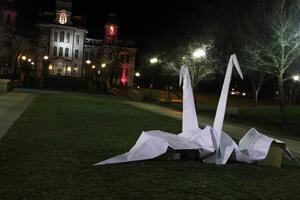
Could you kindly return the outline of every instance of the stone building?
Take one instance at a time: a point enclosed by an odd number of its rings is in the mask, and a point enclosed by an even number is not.
[[[136,50],[133,46],[133,42],[124,41],[118,40],[118,25],[114,20],[109,20],[105,26],[105,37],[103,40],[90,38],[87,37],[88,31],[84,25],[84,20],[79,16],[73,16],[71,11],[72,7],[72,0],[57,0],[56,3],[57,9],[55,13],[44,13],[42,17],[41,22],[37,25],[40,33],[40,36],[38,40],[39,46],[37,54],[36,69],[37,77],[50,76],[65,76],[77,78],[86,78],[91,71],[92,70],[99,75],[110,72],[120,71],[123,73],[119,73],[119,77],[114,77],[115,83],[131,86],[133,85],[135,62],[135,58]]]

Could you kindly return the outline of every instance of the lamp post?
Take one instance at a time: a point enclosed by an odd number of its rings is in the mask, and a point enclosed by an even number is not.
[[[292,78],[294,82],[300,82],[300,76],[298,75],[293,75]],[[294,97],[296,100],[297,102],[297,95],[298,91],[297,84],[294,90],[295,92],[295,96]],[[291,95],[292,97],[291,93],[292,89],[290,89],[290,99],[289,97],[290,101],[290,106],[291,104]]]
[[[138,78],[142,75],[138,72],[135,73],[136,80],[138,80]],[[138,89],[139,87],[139,85],[137,84]]]
[[[151,73],[152,73],[151,76],[151,101],[153,97],[152,98],[153,92],[153,87],[154,83],[153,85],[154,79],[154,69],[152,66]],[[150,59],[150,64],[153,65],[157,64],[158,63],[158,59],[155,57],[154,57]]]

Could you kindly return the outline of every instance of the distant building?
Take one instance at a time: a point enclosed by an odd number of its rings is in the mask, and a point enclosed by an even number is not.
[[[119,28],[114,15],[110,15],[108,20],[104,27],[105,35],[104,40],[89,38],[87,37],[88,31],[85,27],[84,21],[82,17],[73,15],[71,11],[72,7],[72,0],[56,0],[56,6],[57,8],[55,12],[45,12],[41,14],[40,21],[37,25],[38,33],[38,38],[35,38],[34,46],[37,46],[34,55],[30,55],[34,61],[34,69],[37,79],[41,79],[46,76],[62,76],[85,79],[91,75],[91,73],[96,73],[99,77],[103,76],[100,80],[107,81],[108,79],[113,80],[115,84],[120,84],[133,86],[136,53],[137,49],[134,47],[134,43],[130,41],[122,41],[118,39],[119,33]],[[2,19],[9,24],[12,29],[15,29],[15,24],[17,13],[13,8],[14,3],[13,0],[6,0],[6,5],[2,11]],[[29,41],[34,38],[27,38]]]
[[[11,30],[9,31],[14,31],[16,27],[16,23],[17,13],[15,7],[14,0],[5,0],[2,7],[1,12],[2,24],[6,25],[7,28]]]
[[[14,0],[5,0],[1,6],[1,11],[0,9],[1,15],[0,14],[1,31],[0,29],[1,33],[0,32],[1,38],[1,45],[3,45],[3,43],[9,43],[9,39],[15,31],[16,27],[16,23],[17,13],[14,4]],[[5,56],[1,55],[0,68],[0,75],[5,75],[12,74],[13,72],[13,68],[14,60],[12,55],[7,55]],[[6,48],[2,46],[1,47],[3,52],[3,48]]]
[[[87,34],[88,32],[81,17],[77,16],[73,16],[71,12],[72,4],[72,0],[56,0],[57,9],[54,17],[52,13],[44,13],[44,20],[37,25],[40,31],[39,46],[37,60],[37,70],[38,76],[44,75],[42,74],[67,76],[80,78],[85,77],[92,66],[100,73],[107,67],[114,67],[122,71],[121,67],[126,68],[125,72],[126,76],[126,85],[131,86],[133,85],[136,49],[131,46],[133,46],[133,42],[122,41],[118,40],[118,24],[109,20],[105,27],[105,36],[104,40],[87,38]],[[118,84],[123,77],[121,76],[115,80]],[[91,61],[91,63],[87,65],[87,60]],[[44,56],[49,59],[45,62]],[[113,62],[117,59],[120,63]],[[53,22],[50,17],[54,18]],[[112,66],[113,64],[119,66]]]

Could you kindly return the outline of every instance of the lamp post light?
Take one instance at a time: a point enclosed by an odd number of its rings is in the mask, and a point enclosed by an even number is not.
[[[152,101],[153,87],[154,83],[153,85],[154,79],[154,70],[152,66],[151,84],[151,99]],[[158,58],[154,57],[150,59],[150,64],[154,65],[158,63]]]
[[[91,64],[91,61],[90,60],[86,60],[86,64],[89,64],[87,65]]]
[[[21,58],[24,62],[27,58],[26,56],[22,56]]]
[[[159,61],[158,60],[155,56],[154,58],[151,58],[150,61],[151,64],[155,64]]]
[[[192,55],[193,55],[194,58],[197,59],[201,58],[206,57],[206,53],[204,49],[200,48],[199,48],[195,50]]]
[[[299,81],[300,78],[299,75],[294,75],[293,78],[294,81]]]
[[[44,60],[48,60],[49,58],[46,54],[43,58]]]
[[[139,82],[137,81],[141,75],[139,72],[137,72],[135,73],[136,81]],[[139,87],[138,83],[136,84],[137,86],[138,89]]]
[[[102,63],[101,66],[103,68],[107,67],[106,66],[106,63]]]
[[[140,73],[138,72],[136,72],[135,75],[136,77],[140,77]]]

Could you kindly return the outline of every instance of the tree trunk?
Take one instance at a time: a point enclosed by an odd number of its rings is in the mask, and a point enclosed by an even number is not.
[[[261,73],[259,79],[259,81],[257,87],[255,81],[253,77],[250,77],[254,93],[254,96],[255,108],[258,104],[258,96],[264,80],[265,73]]]
[[[279,76],[278,78],[278,82],[279,98],[279,102],[281,114],[281,118],[283,123],[287,123],[288,122],[287,117],[287,109],[285,101],[285,97],[283,85],[283,80],[282,76]]]
[[[254,93],[255,108],[258,104],[258,96],[259,90],[255,90]]]

